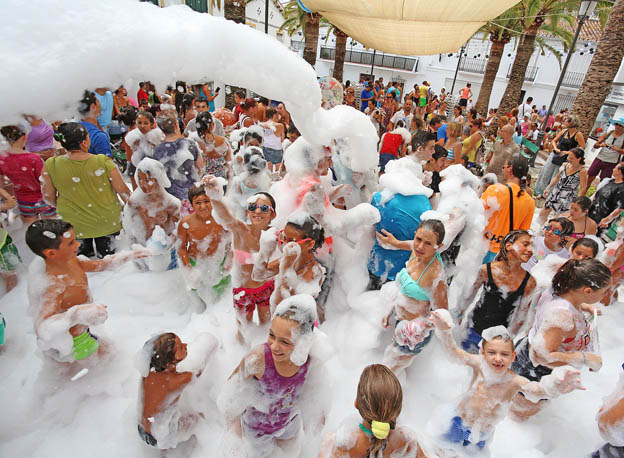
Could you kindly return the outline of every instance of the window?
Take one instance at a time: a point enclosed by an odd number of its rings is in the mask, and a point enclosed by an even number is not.
[[[185,4],[195,11],[202,13],[208,13],[208,9],[207,0],[185,0]]]

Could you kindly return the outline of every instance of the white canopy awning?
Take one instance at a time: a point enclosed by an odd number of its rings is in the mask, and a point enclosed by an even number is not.
[[[312,11],[319,13],[355,40],[370,48],[401,55],[428,55],[456,51],[483,25],[517,3],[519,0],[302,0],[303,5]]]

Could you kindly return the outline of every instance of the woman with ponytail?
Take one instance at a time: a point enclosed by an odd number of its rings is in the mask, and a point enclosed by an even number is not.
[[[534,323],[527,338],[522,340],[516,348],[518,355],[512,366],[513,371],[533,381],[539,381],[542,377],[551,373],[553,369],[560,366],[569,365],[579,369],[586,367],[593,371],[597,371],[603,366],[597,343],[593,338],[592,320],[594,309],[591,305],[602,298],[610,284],[611,273],[607,267],[598,260],[589,258],[584,260],[571,259],[561,266],[553,278],[551,290],[543,293],[538,304]],[[519,418],[527,418],[539,412],[543,406],[543,400],[533,402],[520,394],[513,398],[512,412]]]
[[[485,208],[486,215],[490,215],[484,233],[485,238],[490,241],[490,248],[483,261],[484,264],[493,261],[501,248],[501,244],[507,234],[516,229],[529,230],[535,209],[535,203],[532,197],[525,191],[529,174],[529,165],[527,160],[518,154],[514,154],[503,166],[503,174],[505,182],[492,185],[488,187],[481,197]]]
[[[462,349],[472,353],[478,353],[483,331],[493,326],[504,326],[514,337],[526,321],[531,301],[537,282],[523,266],[532,256],[532,236],[525,230],[516,230],[508,233],[501,245],[501,249],[495,261],[481,266],[477,279],[473,287],[472,295],[466,300],[466,304],[471,304],[477,293],[481,291],[469,320],[470,324],[467,337],[462,343]]]
[[[396,420],[402,409],[403,394],[400,382],[389,368],[380,364],[374,364],[366,367],[363,371],[359,381],[355,406],[361,417],[361,422],[357,425],[352,422],[346,423],[335,433],[331,433],[326,436],[321,447],[319,458],[347,457],[352,458],[387,458],[398,455],[404,458],[425,458],[424,454],[420,448],[413,431],[406,427],[397,427]]]

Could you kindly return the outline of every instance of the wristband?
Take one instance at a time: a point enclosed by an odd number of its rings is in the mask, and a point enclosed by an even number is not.
[[[583,365],[586,365],[587,363],[586,355],[584,351],[581,351],[581,353],[583,357]]]

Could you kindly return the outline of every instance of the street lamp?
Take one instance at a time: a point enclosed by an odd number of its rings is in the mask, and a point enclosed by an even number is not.
[[[558,81],[554,92],[551,101],[549,108],[543,121],[538,135],[537,144],[541,147],[542,142],[545,135],[545,130],[547,122],[550,117],[561,85],[566,73],[569,62],[574,51],[577,40],[583,25],[586,19],[591,16],[597,4],[598,0],[583,0],[581,3],[578,14],[578,25],[570,47]],[[534,165],[537,153],[531,158],[531,165]]]

